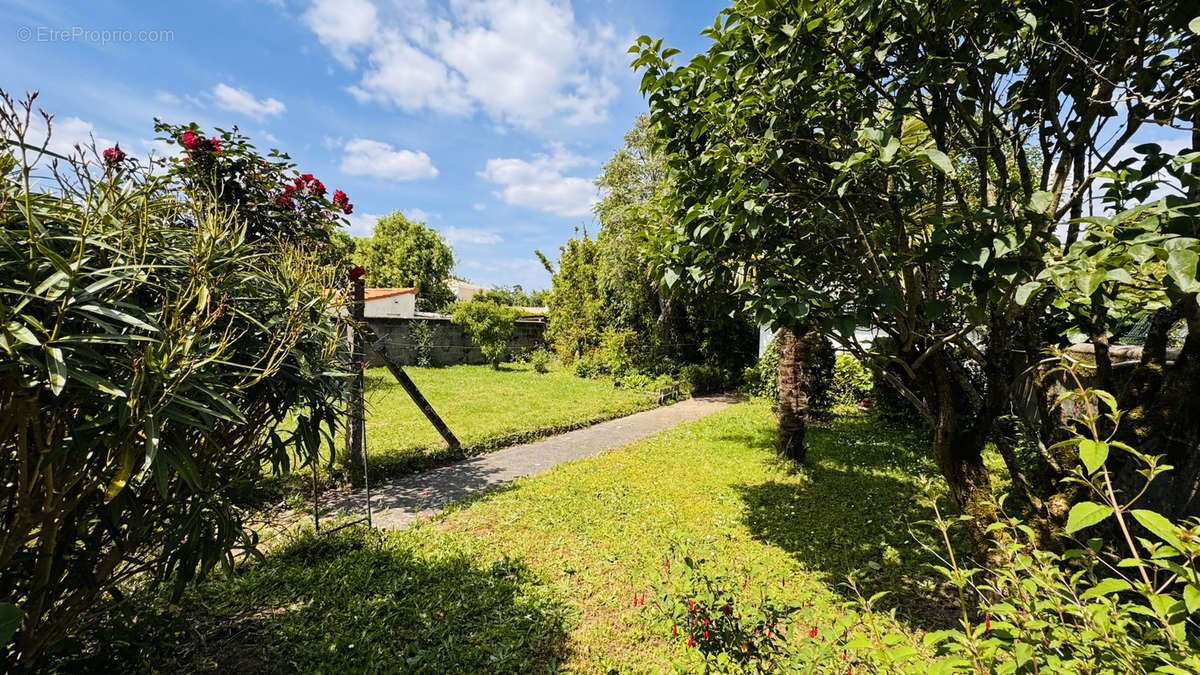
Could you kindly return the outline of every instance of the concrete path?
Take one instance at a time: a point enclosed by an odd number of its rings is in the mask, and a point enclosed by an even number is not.
[[[725,408],[737,400],[727,396],[693,398],[530,443],[511,447],[450,465],[399,478],[387,484],[372,487],[373,524],[380,529],[404,528],[419,518],[437,513],[444,505],[463,498],[474,492],[505,484],[521,477],[540,474],[561,463],[590,457],[604,450],[620,447],[681,423],[701,418]],[[322,498],[322,518],[344,510],[361,514],[365,502],[363,492],[346,492],[336,496],[328,494]]]

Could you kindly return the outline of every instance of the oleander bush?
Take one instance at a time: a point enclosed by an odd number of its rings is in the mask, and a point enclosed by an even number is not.
[[[452,316],[452,321],[463,326],[466,333],[480,349],[488,363],[494,368],[498,368],[508,352],[508,346],[515,329],[514,323],[521,315],[515,310],[489,301],[473,300],[458,305]]]
[[[152,165],[127,157],[119,147],[61,157],[27,144],[35,95],[19,103],[0,93],[0,439],[0,652],[10,667],[29,668],[46,646],[87,624],[102,598],[118,599],[147,584],[171,581],[178,593],[185,584],[255,551],[256,538],[237,503],[263,482],[265,474],[312,462],[336,429],[341,377],[335,364],[338,324],[331,267],[320,260],[337,222],[331,213],[344,194],[328,203],[309,175],[288,180],[293,168],[283,158],[261,158],[235,131],[205,138],[196,127],[158,127],[184,146],[187,158]],[[251,173],[262,191],[230,192],[230,181],[247,185],[226,171]],[[289,214],[273,221],[276,205]]]

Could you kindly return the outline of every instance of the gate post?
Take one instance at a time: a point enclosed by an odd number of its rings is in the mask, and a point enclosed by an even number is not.
[[[345,458],[344,467],[346,480],[356,487],[365,484],[364,441],[365,435],[364,374],[364,349],[357,328],[364,320],[365,298],[365,284],[362,278],[364,271],[362,267],[354,267],[350,273],[350,285],[349,310],[352,323],[347,329],[347,342],[352,376],[349,383],[348,392]]]

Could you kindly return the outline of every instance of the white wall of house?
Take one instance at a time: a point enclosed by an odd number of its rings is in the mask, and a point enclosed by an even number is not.
[[[414,317],[417,293],[404,293],[381,298],[369,300],[364,303],[364,316],[368,318],[379,318],[386,317],[409,318]]]

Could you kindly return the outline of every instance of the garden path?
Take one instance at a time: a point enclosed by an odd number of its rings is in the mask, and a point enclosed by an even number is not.
[[[590,457],[605,450],[620,447],[681,423],[701,418],[725,408],[737,400],[730,396],[709,396],[693,398],[537,441],[512,447],[423,472],[398,478],[382,485],[372,487],[373,524],[380,529],[402,529],[418,519],[436,514],[446,505],[478,491],[502,485],[522,477],[540,474],[561,463]],[[323,517],[342,511],[362,513],[365,495],[359,490],[334,495],[327,492],[322,505]]]

